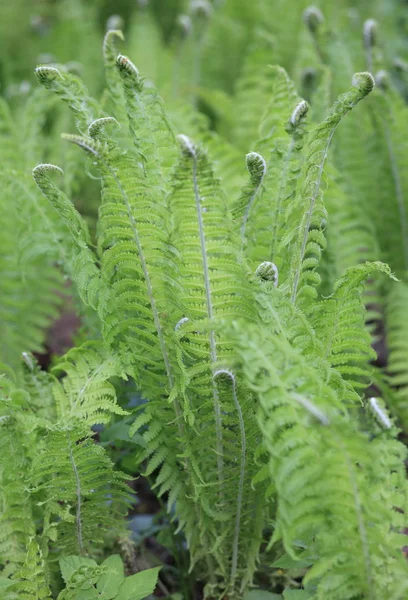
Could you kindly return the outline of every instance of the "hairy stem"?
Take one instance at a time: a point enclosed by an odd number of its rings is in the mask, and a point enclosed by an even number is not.
[[[207,312],[209,320],[213,320],[213,308],[212,304],[209,271],[203,221],[201,207],[201,199],[198,186],[197,167],[197,158],[195,152],[193,154],[193,181],[196,209],[199,231],[199,235],[203,268],[204,281],[206,298]],[[224,480],[223,438],[222,431],[222,421],[219,395],[216,383],[213,377],[212,384],[214,404],[216,435],[217,444],[216,448],[217,454],[217,461],[218,479],[222,487]],[[217,358],[216,344],[214,331],[210,330],[209,336],[211,363],[215,365]]]

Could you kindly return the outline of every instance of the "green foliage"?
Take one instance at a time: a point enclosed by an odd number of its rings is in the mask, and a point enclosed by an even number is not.
[[[208,599],[283,598],[401,600],[408,595],[404,534],[408,490],[404,468],[407,450],[397,435],[407,427],[408,347],[406,326],[408,247],[406,152],[407,125],[403,78],[390,68],[397,39],[386,49],[381,37],[390,37],[403,8],[395,6],[395,16],[382,2],[320,3],[319,8],[278,0],[169,2],[165,10],[142,0],[132,12],[125,40],[120,16],[110,18],[103,43],[103,66],[96,56],[106,4],[66,0],[48,6],[37,25],[49,27],[54,58],[40,61],[35,71],[39,86],[25,99],[12,85],[21,69],[10,63],[0,77],[9,99],[0,103],[1,200],[4,230],[0,243],[2,294],[0,301],[1,346],[0,583],[6,598],[135,600],[154,593],[159,567],[125,576],[124,564],[112,547],[128,537],[126,517],[134,498],[126,481],[139,474],[146,476],[187,546],[191,570]],[[43,352],[47,333],[67,292],[72,294],[85,339],[42,372],[32,354]],[[132,409],[123,381],[135,387],[143,400]],[[374,366],[380,346],[387,347],[384,373]],[[123,444],[128,475],[114,468]],[[26,51],[40,50],[42,42],[29,39]],[[84,67],[64,63],[79,53]],[[127,431],[116,448],[115,427]],[[270,591],[251,588],[265,581],[270,578]]]
[[[156,585],[159,568],[148,569],[125,578],[123,562],[119,555],[111,555],[99,567],[94,560],[71,555],[60,559],[61,572],[67,587],[58,595],[58,600],[90,600],[94,599],[113,600],[141,600],[152,593]]]

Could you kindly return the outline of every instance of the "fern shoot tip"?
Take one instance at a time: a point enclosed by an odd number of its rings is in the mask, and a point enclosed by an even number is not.
[[[195,17],[206,19],[210,18],[212,14],[213,8],[211,3],[207,0],[192,0],[190,6],[191,14]]]
[[[34,177],[34,178],[39,175],[43,175],[46,172],[54,172],[63,175],[64,171],[59,167],[50,163],[41,163],[36,166],[32,169],[32,173]]]
[[[382,69],[375,75],[375,83],[380,89],[384,90],[388,89],[390,85],[390,81],[388,72],[386,70]]]
[[[225,368],[221,368],[214,371],[213,375],[213,379],[214,379],[220,376],[224,376],[228,377],[231,381],[235,383],[236,379],[234,373],[230,370]]]
[[[122,30],[124,25],[124,18],[117,14],[112,14],[114,15],[109,16],[106,22],[106,33],[111,33],[117,35],[123,39],[123,34]]]
[[[309,103],[305,100],[303,100],[297,104],[290,117],[289,121],[290,125],[294,128],[298,127],[302,120],[306,115],[309,109]]]
[[[189,320],[189,318],[188,317],[184,317],[180,319],[175,326],[175,331],[177,331],[181,328],[183,324],[187,323]]]
[[[62,74],[58,68],[47,65],[40,65],[35,68],[35,74],[39,82],[42,83],[52,81],[60,77],[62,78]]]
[[[375,80],[372,74],[366,71],[364,72],[358,72],[353,75],[352,81],[352,85],[358,89],[362,93],[363,97],[367,95],[374,89],[375,85]]]
[[[363,33],[364,45],[368,48],[375,46],[377,38],[378,26],[377,22],[373,19],[369,19],[364,22],[363,29]]]
[[[263,156],[256,152],[251,152],[246,155],[246,165],[249,172],[252,180],[256,185],[260,185],[265,176],[267,169],[267,165],[265,160]]]
[[[320,9],[314,6],[309,6],[311,7],[306,8],[303,14],[303,20],[306,26],[307,26],[311,33],[315,33],[319,27],[324,21],[324,16]]]
[[[88,133],[91,138],[97,138],[101,132],[105,125],[114,125],[120,128],[121,126],[119,122],[113,117],[107,116],[109,117],[102,117],[95,120],[89,125],[88,129]]]
[[[183,134],[179,134],[176,138],[178,142],[183,153],[188,155],[192,157],[196,157],[196,148],[192,140],[187,136]]]
[[[133,78],[138,81],[140,81],[140,75],[139,71],[132,61],[127,57],[125,55],[119,54],[116,60],[116,64],[118,68],[121,75],[124,76],[129,76]]]
[[[176,24],[180,32],[183,37],[188,37],[192,30],[192,21],[190,17],[190,16],[182,14],[183,15],[179,15],[177,19]]]
[[[275,287],[279,286],[278,285],[278,279],[279,275],[277,266],[273,262],[267,261],[263,261],[257,268],[255,272],[256,276],[265,281],[272,281]]]

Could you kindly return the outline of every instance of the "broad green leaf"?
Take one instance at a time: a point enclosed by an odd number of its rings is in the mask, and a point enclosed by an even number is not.
[[[156,586],[159,571],[161,567],[157,567],[142,571],[126,578],[120,587],[116,600],[142,600],[151,594],[152,594]]]
[[[65,583],[68,583],[73,574],[76,570],[82,566],[92,567],[96,567],[97,563],[93,559],[87,558],[72,555],[60,558],[60,565],[61,573]]]
[[[102,566],[107,568],[107,573],[100,577],[97,583],[97,590],[102,596],[102,600],[111,600],[116,596],[121,585],[125,579],[123,563],[121,557],[118,555],[112,555],[105,560],[102,564]]]

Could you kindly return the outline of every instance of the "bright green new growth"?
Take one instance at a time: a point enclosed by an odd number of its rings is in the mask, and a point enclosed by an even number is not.
[[[126,537],[125,517],[132,500],[125,473],[116,471],[107,450],[96,440],[96,427],[130,418],[120,379],[133,383],[146,401],[136,407],[128,435],[136,441],[127,458],[133,472],[146,475],[186,542],[194,577],[203,582],[206,599],[243,599],[261,567],[285,553],[303,570],[301,583],[285,575],[285,585],[314,600],[401,600],[408,592],[403,530],[408,509],[404,446],[398,440],[397,418],[407,419],[406,283],[389,282],[405,275],[406,257],[403,153],[395,114],[406,116],[406,110],[385,84],[375,91],[371,73],[356,73],[350,89],[327,106],[345,79],[327,77],[327,60],[339,60],[337,42],[325,34],[326,16],[313,6],[304,12],[309,55],[317,55],[313,87],[302,89],[303,100],[283,67],[266,67],[271,57],[287,54],[266,31],[254,31],[233,96],[224,91],[211,95],[205,58],[216,31],[222,31],[240,2],[232,0],[232,7],[193,1],[189,18],[182,21],[185,43],[193,43],[192,104],[207,103],[222,136],[208,128],[206,119],[178,100],[185,76],[182,51],[173,81],[164,80],[166,106],[146,73],[114,48],[122,33],[108,30],[103,47],[107,87],[100,103],[91,97],[80,79],[61,66],[40,66],[35,70],[40,85],[63,101],[73,114],[78,132],[62,134],[73,157],[61,171],[52,148],[33,169],[34,182],[7,180],[7,195],[23,185],[35,234],[22,241],[21,256],[39,277],[31,302],[44,305],[44,316],[35,307],[26,333],[19,326],[19,311],[11,315],[12,300],[33,284],[28,272],[27,287],[5,268],[6,296],[0,307],[11,349],[0,353],[7,366],[0,381],[1,466],[0,471],[0,586],[7,600],[56,597],[57,556],[65,586],[58,599],[98,598],[103,589],[108,600],[141,599],[154,591],[157,568],[125,578],[121,559],[114,555],[100,562],[100,551],[111,537]],[[74,293],[89,341],[67,352],[48,373],[41,372],[30,353],[43,345],[43,330],[56,312],[54,289],[61,290],[61,272],[73,282]],[[375,206],[362,203],[366,191],[356,170],[340,168],[355,155],[362,139],[375,148],[376,166],[385,183],[373,205],[386,197],[395,200],[383,232],[374,219]],[[96,226],[90,226],[71,200],[72,184],[82,169],[102,186]],[[386,381],[376,373],[372,336],[366,325],[370,312],[381,313],[384,295],[389,349]],[[16,223],[17,209],[6,217],[5,237],[0,241],[0,264],[20,264],[7,223]],[[367,21],[363,30],[368,67],[374,65],[377,28]],[[260,2],[252,10],[268,24],[269,9]],[[283,38],[293,33],[289,21],[276,24]],[[6,136],[13,136],[5,107],[1,122]],[[353,113],[361,120],[361,131],[353,130]],[[32,166],[34,148],[28,148],[26,162]],[[394,259],[390,268],[377,258]],[[372,380],[382,382],[373,393]]]

